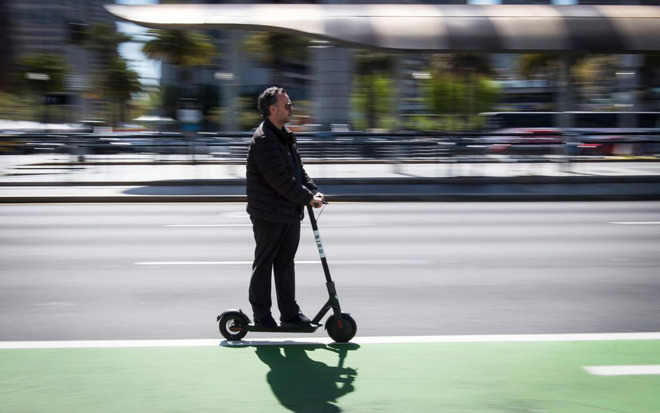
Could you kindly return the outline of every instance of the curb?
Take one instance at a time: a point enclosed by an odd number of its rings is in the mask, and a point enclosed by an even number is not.
[[[616,183],[611,185],[601,184],[594,188],[584,188],[585,184],[554,187],[547,185],[481,185],[473,188],[469,185],[450,185],[394,189],[392,184],[380,190],[372,186],[362,186],[351,191],[341,186],[333,190],[329,187],[327,199],[331,202],[551,202],[576,201],[660,201],[660,186],[655,183],[641,183],[635,184]],[[225,194],[219,193],[177,194],[174,187],[163,187],[161,192],[141,191],[158,188],[134,188],[113,194],[85,195],[84,193],[68,195],[31,194],[0,197],[0,204],[35,203],[213,203],[231,202],[246,203],[245,193]]]
[[[314,178],[315,182],[320,185],[395,185],[420,184],[430,185],[437,184],[554,184],[620,183],[660,183],[660,175],[653,175],[583,176],[525,176],[503,177],[477,176],[465,177],[405,177],[361,178]],[[35,182],[0,182],[0,187],[46,187],[131,186],[245,186],[245,178],[235,178],[233,179],[192,179],[149,181],[87,181],[65,182],[60,181],[50,182],[39,181]]]
[[[315,180],[327,195],[330,202],[547,202],[570,201],[660,201],[660,175],[598,176],[528,176],[506,177],[442,177],[438,178],[414,177],[380,178],[319,178]],[[7,193],[0,196],[0,204],[35,203],[189,203],[246,202],[244,178],[230,179],[205,179],[119,182],[11,182],[0,183],[0,189]],[[17,188],[15,196],[11,188]]]

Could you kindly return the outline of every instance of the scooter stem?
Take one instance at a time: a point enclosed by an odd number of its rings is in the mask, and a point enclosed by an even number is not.
[[[329,268],[320,236],[316,219],[314,213],[313,207],[311,205],[307,205],[308,214],[315,238],[316,243],[319,254],[323,268],[327,283],[332,283],[332,279],[331,277]]]

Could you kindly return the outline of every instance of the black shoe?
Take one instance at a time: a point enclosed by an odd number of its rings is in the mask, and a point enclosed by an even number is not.
[[[273,317],[269,315],[257,320],[255,318],[255,326],[266,328],[276,328],[277,324]]]
[[[282,322],[282,326],[285,327],[307,327],[311,325],[311,320],[301,313],[299,313],[299,314],[292,318],[287,320],[283,320]]]

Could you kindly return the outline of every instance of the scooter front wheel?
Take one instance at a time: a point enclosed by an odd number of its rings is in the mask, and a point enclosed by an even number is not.
[[[246,327],[249,323],[249,321],[241,312],[235,311],[229,311],[221,315],[218,320],[219,326],[219,330],[223,337],[229,341],[237,341],[242,339],[247,333]]]
[[[334,315],[331,315],[326,322],[326,328],[329,336],[335,341],[341,343],[349,342],[355,335],[357,331],[357,325],[354,319],[348,313],[342,313],[340,318]]]

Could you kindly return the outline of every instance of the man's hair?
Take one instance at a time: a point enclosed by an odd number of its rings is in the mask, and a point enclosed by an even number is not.
[[[258,109],[263,119],[269,118],[270,114],[270,106],[277,103],[277,98],[278,94],[282,94],[286,93],[285,88],[273,86],[268,88],[263,92],[261,94],[258,99]]]

